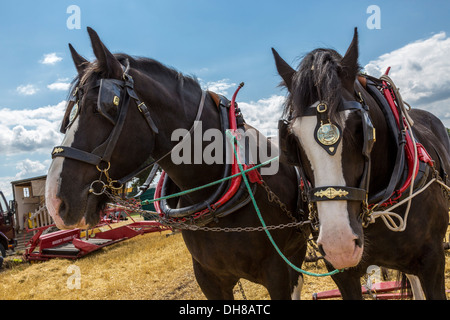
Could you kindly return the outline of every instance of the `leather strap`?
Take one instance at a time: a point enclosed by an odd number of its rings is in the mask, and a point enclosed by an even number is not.
[[[73,147],[63,146],[57,146],[52,149],[52,158],[59,157],[65,157],[76,160],[96,166],[99,166],[102,162],[107,163],[109,169],[109,162],[123,128],[128,111],[130,98],[133,98],[136,102],[140,111],[144,116],[148,125],[155,134],[159,132],[151,117],[148,109],[144,103],[140,101],[134,90],[134,83],[132,77],[125,72],[129,69],[128,63],[126,68],[124,68],[124,80],[110,79],[106,79],[109,81],[123,87],[124,98],[120,102],[118,119],[112,131],[106,141],[99,145],[91,152],[84,151]],[[143,164],[136,170],[117,181],[122,184],[129,180],[159,161],[171,154],[173,148],[159,159],[153,161],[149,164]],[[202,114],[206,96],[206,92],[202,90],[202,94],[194,123],[191,128],[188,134],[191,134]],[[101,85],[101,79],[96,83],[96,87]],[[80,97],[72,98],[70,102],[74,103],[75,99]]]
[[[333,201],[337,200],[354,201],[366,201],[366,190],[359,188],[355,188],[343,186],[326,186],[322,187],[314,188],[309,191],[309,201],[313,202],[322,201]]]
[[[133,172],[126,176],[118,180],[122,184],[128,181],[145,170],[147,169],[154,164],[157,163],[165,158],[171,154],[173,149],[178,145],[178,144],[175,146],[165,154],[161,157],[156,160],[155,160],[148,164],[144,164]],[[188,134],[192,133],[195,127],[195,124],[200,120],[204,107],[205,100],[206,96],[206,92],[202,90],[202,94],[198,108],[198,109],[194,123],[191,128]],[[184,139],[185,138],[183,138],[180,143],[183,143]]]

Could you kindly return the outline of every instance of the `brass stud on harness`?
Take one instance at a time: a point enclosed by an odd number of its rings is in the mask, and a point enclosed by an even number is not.
[[[322,113],[326,112],[327,110],[327,104],[325,103],[319,103],[316,108],[317,110],[317,112]]]

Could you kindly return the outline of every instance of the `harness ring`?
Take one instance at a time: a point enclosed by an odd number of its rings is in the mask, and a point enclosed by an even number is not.
[[[113,190],[120,190],[123,186],[123,184],[116,180],[111,180],[108,187]]]
[[[92,182],[89,188],[89,193],[91,193],[95,195],[102,195],[104,192],[107,186],[106,185],[103,181],[100,180],[96,180]],[[94,188],[94,187],[96,183],[100,183],[101,185],[101,190],[100,192],[96,192]]]
[[[109,161],[104,163],[107,163],[107,168],[103,169],[99,168],[100,163],[98,166],[97,164],[96,167],[99,172],[107,172],[110,168],[110,162]]]
[[[327,104],[325,103],[319,103],[316,108],[317,110],[317,112],[322,113],[326,112],[327,110]]]

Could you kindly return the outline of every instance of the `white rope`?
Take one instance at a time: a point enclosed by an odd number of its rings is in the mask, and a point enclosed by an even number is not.
[[[371,216],[372,220],[371,223],[374,223],[376,218],[381,217],[383,221],[386,225],[391,231],[400,232],[405,231],[407,224],[407,219],[409,212],[411,200],[418,195],[427,189],[432,183],[437,182],[439,183],[448,189],[450,188],[444,184],[436,178],[431,179],[426,185],[417,191],[413,194],[411,194],[406,198],[396,204],[388,209],[383,211],[374,211]],[[406,202],[408,202],[408,207],[404,218],[400,216],[400,215],[396,213],[391,211],[400,206]],[[392,217],[396,218],[400,222],[398,226],[392,218]]]
[[[414,159],[413,174],[410,185],[408,197],[386,210],[380,211],[373,211],[371,217],[371,223],[374,223],[376,218],[381,217],[387,228],[395,232],[401,232],[405,230],[407,226],[407,221],[411,205],[412,199],[427,189],[433,182],[437,182],[443,186],[448,190],[450,190],[450,188],[442,182],[435,178],[431,180],[423,187],[419,190],[413,193],[415,178],[415,174],[417,169],[418,159],[418,154],[416,142],[412,131],[413,121],[408,114],[398,89],[388,75],[383,75],[380,79],[390,83],[395,94],[398,98],[399,106],[405,116],[406,122],[406,127],[409,132],[412,142],[413,140],[414,154]],[[404,217],[402,217],[398,214],[391,211],[404,204],[407,201],[407,207],[405,211]],[[396,223],[393,218],[398,219],[399,224]],[[399,117],[399,121],[403,121],[402,117]]]

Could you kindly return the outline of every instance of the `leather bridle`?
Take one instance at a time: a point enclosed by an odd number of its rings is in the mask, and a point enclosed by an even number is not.
[[[128,74],[129,66],[129,62],[127,58],[125,67],[122,65],[123,73],[122,80],[112,79],[102,79],[98,80],[93,88],[99,87],[99,92],[97,104],[97,111],[115,126],[106,140],[91,152],[87,152],[77,148],[66,146],[57,146],[52,149],[52,158],[61,157],[72,159],[95,166],[100,173],[99,179],[92,182],[90,186],[89,192],[99,196],[104,193],[105,189],[117,190],[122,188],[124,183],[169,155],[175,147],[158,159],[147,163],[147,161],[134,171],[121,179],[115,180],[111,179],[108,172],[111,166],[111,158],[123,129],[131,98],[135,101],[140,112],[154,135],[158,134],[158,129],[150,114],[148,107],[139,98],[134,89],[134,82],[132,77]],[[77,106],[82,97],[83,93],[82,87],[76,87],[69,102],[68,109]],[[193,130],[195,125],[201,116],[205,100],[206,93],[202,89],[202,95],[194,124],[188,134]],[[111,106],[115,106],[118,112],[116,117],[112,116],[108,111]],[[66,129],[73,123],[73,118],[67,127],[62,126],[61,132],[65,133]],[[103,174],[107,180],[106,184],[102,179]]]
[[[357,188],[345,186],[331,186],[313,187],[307,178],[301,160],[298,148],[299,146],[297,138],[290,127],[297,117],[310,116],[317,116],[317,125],[314,132],[314,138],[318,144],[328,152],[333,157],[338,146],[342,139],[342,130],[338,124],[333,124],[328,117],[327,112],[327,102],[321,102],[306,109],[301,116],[291,114],[288,120],[280,120],[278,125],[279,129],[280,149],[281,153],[280,157],[289,163],[298,166],[300,175],[303,181],[304,195],[304,200],[308,202],[310,213],[317,210],[315,206],[318,201],[330,201],[334,200],[357,201],[362,202],[363,211],[362,215],[368,212],[368,199],[370,178],[371,156],[371,152],[376,139],[375,134],[375,130],[368,112],[369,110],[365,102],[360,93],[357,93],[359,101],[342,101],[337,111],[353,111],[358,113],[362,120],[364,143],[362,151],[364,158],[364,168],[360,183]],[[325,131],[324,126],[328,126]]]

